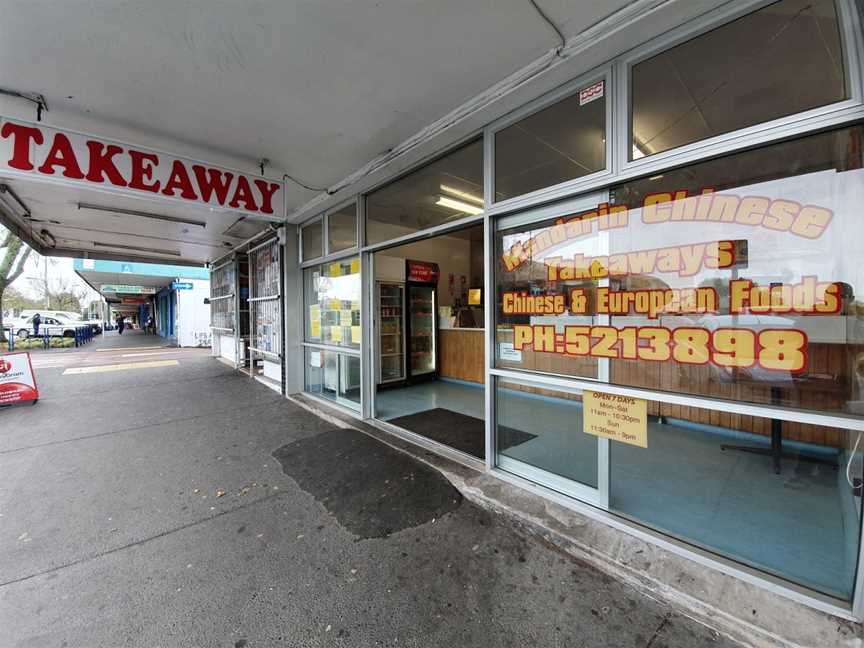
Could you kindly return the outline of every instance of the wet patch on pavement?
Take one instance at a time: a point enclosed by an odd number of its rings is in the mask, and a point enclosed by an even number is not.
[[[386,537],[392,533],[428,523],[460,507],[462,495],[436,471],[408,456],[356,430],[348,429],[335,429],[282,446],[272,453],[280,463],[285,474],[295,480],[302,489],[314,496],[345,529],[362,538]]]

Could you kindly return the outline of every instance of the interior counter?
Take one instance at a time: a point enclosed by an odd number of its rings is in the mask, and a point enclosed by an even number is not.
[[[480,383],[484,382],[484,329],[480,328],[439,328],[440,338],[440,373],[441,377]]]

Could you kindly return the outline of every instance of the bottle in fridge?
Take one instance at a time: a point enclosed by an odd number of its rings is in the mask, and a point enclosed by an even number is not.
[[[401,283],[377,282],[377,293],[379,329],[379,371],[378,384],[404,381],[405,377],[404,330],[404,294],[405,286]]]
[[[437,264],[418,261],[406,260],[406,327],[408,382],[437,378],[439,370],[438,363],[438,335],[437,316],[438,298],[437,289],[439,269]]]

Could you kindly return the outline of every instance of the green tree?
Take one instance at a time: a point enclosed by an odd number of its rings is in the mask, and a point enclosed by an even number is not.
[[[80,300],[80,295],[74,291],[68,290],[49,294],[49,301],[50,309],[53,310],[81,313],[82,311]]]
[[[34,309],[38,308],[43,304],[39,300],[28,297],[13,286],[8,286],[2,298],[3,308],[9,313],[15,314],[15,312],[27,309]]]
[[[32,250],[19,238],[5,228],[0,230],[0,342],[7,342],[3,325],[4,295],[8,288],[23,272],[26,261]]]

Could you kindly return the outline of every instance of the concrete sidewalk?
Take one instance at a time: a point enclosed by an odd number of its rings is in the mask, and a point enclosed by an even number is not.
[[[0,647],[165,646],[200,647],[315,646],[556,646],[661,648],[737,645],[571,557],[502,518],[470,504],[432,468],[358,431],[338,429],[197,350],[178,350],[176,364],[87,373],[65,373],[74,368],[146,363],[160,356],[140,356],[161,343],[158,337],[125,335],[69,355],[62,365],[36,368],[42,396],[39,404],[0,411]]]

